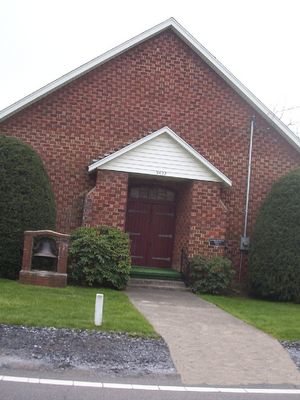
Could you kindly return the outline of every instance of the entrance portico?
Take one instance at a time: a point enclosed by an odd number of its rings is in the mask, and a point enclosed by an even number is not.
[[[231,186],[230,180],[170,129],[166,127],[143,138],[110,155],[95,162],[89,167],[89,172],[97,172],[96,185],[86,196],[83,219],[83,225],[112,225],[128,231],[131,241],[132,265],[180,269],[181,249],[187,250],[189,256],[199,253],[207,255],[211,253],[223,254],[224,248],[210,246],[209,239],[226,239],[226,210],[221,200],[221,190],[223,185]]]

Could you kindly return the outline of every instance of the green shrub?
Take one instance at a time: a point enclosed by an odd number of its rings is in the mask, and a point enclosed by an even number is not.
[[[271,190],[262,205],[255,224],[251,240],[249,260],[249,272],[250,290],[255,295],[285,301],[291,301],[300,302],[300,170],[298,169],[283,177],[273,184]]]
[[[69,252],[69,276],[75,282],[81,285],[98,285],[112,287],[117,289],[121,289],[125,288],[128,280],[131,267],[129,240],[128,235],[116,228],[103,226],[101,227],[82,227],[77,229],[72,233]]]
[[[195,255],[191,260],[189,264],[190,270],[190,275],[189,277],[191,289],[195,292],[211,294],[218,294],[228,290],[231,284],[235,272],[232,266],[231,261],[225,258],[218,256],[209,259],[201,255]]]
[[[0,249],[0,276],[8,278],[16,278],[21,267],[24,232],[26,230],[55,229],[55,203],[53,194],[50,183],[42,162],[40,158],[34,150],[16,138],[8,137],[0,135]]]

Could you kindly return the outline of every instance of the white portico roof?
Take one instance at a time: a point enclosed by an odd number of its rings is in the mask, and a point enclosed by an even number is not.
[[[192,147],[167,126],[158,130],[95,162],[89,166],[89,172],[99,169],[126,172],[130,173],[188,179],[211,181],[224,183],[228,186],[231,186],[231,180],[215,167]]]

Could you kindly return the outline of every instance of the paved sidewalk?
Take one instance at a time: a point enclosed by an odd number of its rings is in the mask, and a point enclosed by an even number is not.
[[[141,288],[129,288],[127,293],[134,304],[146,317],[168,344],[172,358],[184,384],[231,385],[300,385],[300,374],[288,354],[277,341],[266,334],[250,326],[189,292]]]

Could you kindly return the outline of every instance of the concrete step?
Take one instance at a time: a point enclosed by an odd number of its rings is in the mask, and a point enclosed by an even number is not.
[[[131,287],[155,288],[169,290],[188,290],[188,289],[182,281],[166,280],[151,279],[135,278],[130,278],[130,279],[127,286],[130,288]]]

